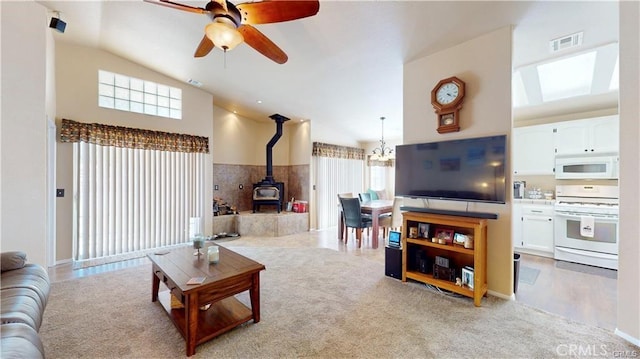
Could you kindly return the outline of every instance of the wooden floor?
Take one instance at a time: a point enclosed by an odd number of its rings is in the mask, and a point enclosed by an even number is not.
[[[552,259],[523,254],[520,260],[521,274],[524,269],[540,271],[533,285],[519,280],[516,299],[526,305],[568,318],[572,320],[604,328],[614,331],[616,320],[617,272],[609,270],[587,266],[570,264],[556,261]],[[370,242],[365,237],[362,248],[357,248],[354,234],[349,234],[349,244],[340,243],[337,239],[337,229],[315,231],[282,237],[262,238],[242,237],[242,242],[255,241],[256,245],[270,246],[298,246],[328,248],[378,261],[384,264],[384,245],[381,241],[378,249],[372,249]],[[67,280],[141,265],[149,261],[145,258],[131,260],[76,270],[72,270],[70,263],[50,268],[49,272],[52,282]]]
[[[550,258],[521,254],[520,267],[527,267],[531,269],[538,269],[540,272],[534,284],[529,284],[519,281],[516,299],[532,307],[538,308],[576,321],[593,325],[613,331],[616,327],[617,307],[617,271],[555,260]]]

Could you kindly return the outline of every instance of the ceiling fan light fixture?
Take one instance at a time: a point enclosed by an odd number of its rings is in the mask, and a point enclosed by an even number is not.
[[[236,29],[234,25],[224,22],[211,22],[205,28],[205,35],[212,41],[214,45],[226,51],[234,49],[236,46],[244,41],[242,34]]]

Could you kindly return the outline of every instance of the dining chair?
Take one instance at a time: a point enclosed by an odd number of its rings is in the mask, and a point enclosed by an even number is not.
[[[367,192],[363,193],[359,193],[359,197],[360,201],[364,203],[372,201],[371,200],[371,194]]]
[[[348,192],[344,193],[338,193],[337,196],[338,200],[338,204],[340,207],[339,211],[340,210],[341,211],[343,223],[344,223],[344,213],[341,208],[342,208],[342,205],[340,199],[343,198],[354,198],[354,194],[351,192]],[[347,227],[345,226],[343,230],[343,237],[341,238],[346,238],[347,234]]]
[[[393,202],[393,209],[390,215],[386,216],[379,216],[379,226],[383,228],[383,237],[386,240],[389,229],[401,230],[403,218],[402,217],[402,212],[400,208],[403,202],[403,197],[394,197]]]
[[[362,238],[362,229],[368,229],[372,226],[372,222],[370,218],[363,217],[361,211],[360,200],[357,198],[340,198],[344,219],[345,228],[354,228],[356,233],[356,237],[358,248],[361,248]],[[347,233],[344,237],[345,239],[345,243],[348,243],[348,230]]]

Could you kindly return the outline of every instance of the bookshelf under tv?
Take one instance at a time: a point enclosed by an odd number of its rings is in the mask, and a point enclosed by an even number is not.
[[[486,272],[487,254],[487,218],[482,218],[458,216],[420,212],[409,211],[403,213],[402,242],[402,281],[405,282],[410,279],[431,285],[472,298],[475,306],[480,306],[482,297],[487,294],[487,276]],[[452,268],[456,268],[456,276],[460,278],[460,268],[467,266],[473,267],[473,290],[467,286],[460,286],[451,281],[434,277],[433,270],[425,266],[421,270],[416,262],[420,252],[432,268],[436,256],[448,258]],[[466,248],[462,246],[451,244],[441,244],[431,241],[435,228],[455,231],[453,232],[473,236],[473,248]],[[410,227],[419,227],[420,224],[429,224],[428,238],[409,238]]]

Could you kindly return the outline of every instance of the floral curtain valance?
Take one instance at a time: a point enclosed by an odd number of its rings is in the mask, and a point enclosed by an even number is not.
[[[208,137],[197,136],[123,127],[106,125],[94,123],[81,123],[63,118],[60,138],[61,142],[86,142],[106,146],[179,152],[198,153],[209,153],[209,142]]]
[[[385,161],[371,159],[371,155],[367,156],[367,165],[371,167],[373,166],[382,167],[393,167],[395,163],[395,159],[389,159]]]
[[[365,160],[365,153],[364,149],[351,147],[328,144],[318,142],[314,142],[313,145],[312,156],[350,159],[361,160]]]

